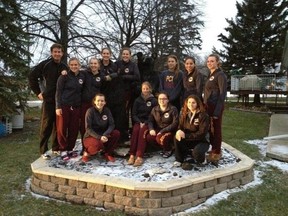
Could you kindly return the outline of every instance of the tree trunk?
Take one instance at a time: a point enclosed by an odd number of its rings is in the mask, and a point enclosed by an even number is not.
[[[254,95],[254,99],[253,103],[256,104],[261,104],[260,95],[261,94],[256,94]]]
[[[68,25],[67,8],[67,0],[61,0],[60,13],[60,25],[61,33],[60,38],[61,42],[60,42],[63,47],[64,51],[63,60],[63,62],[67,63],[67,59],[68,41]]]

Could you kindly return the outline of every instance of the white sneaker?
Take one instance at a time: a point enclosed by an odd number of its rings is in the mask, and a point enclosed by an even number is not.
[[[181,166],[181,162],[175,161],[173,164],[174,167],[180,167]]]
[[[52,151],[53,154],[59,156],[60,156],[61,152],[59,151]]]
[[[46,153],[41,155],[44,160],[50,160],[51,158],[51,156]]]

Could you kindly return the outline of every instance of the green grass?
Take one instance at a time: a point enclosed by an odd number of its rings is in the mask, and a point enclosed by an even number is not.
[[[50,199],[38,199],[26,190],[26,183],[32,174],[30,164],[39,157],[39,145],[38,147],[39,126],[40,122],[33,117],[40,117],[40,110],[37,108],[31,108],[25,112],[25,122],[23,130],[16,131],[9,135],[0,139],[0,156],[2,159],[0,171],[0,215],[25,215],[103,215],[125,215],[120,212],[101,212],[90,206],[71,204]],[[245,191],[231,194],[227,200],[223,200],[206,210],[192,214],[198,216],[210,215],[225,216],[241,216],[239,215],[252,216],[278,216],[285,215],[288,210],[287,203],[288,198],[288,175],[282,173],[278,170],[274,168],[266,169],[263,178],[263,184]],[[260,154],[257,147],[253,145],[246,144],[243,140],[260,139],[268,135],[269,123],[269,116],[264,114],[259,114],[229,110],[230,102],[224,113],[223,126],[223,141],[239,150],[253,159],[258,160],[264,159]],[[256,165],[254,169],[262,169]]]

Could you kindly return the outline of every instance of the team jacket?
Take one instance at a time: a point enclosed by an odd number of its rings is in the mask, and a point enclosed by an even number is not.
[[[140,73],[137,64],[131,61],[127,62],[125,62],[121,60],[117,61],[116,62],[117,72],[118,76],[122,78],[123,82],[123,86],[126,92],[127,91],[131,91],[131,89],[135,89],[137,84],[140,82]]]
[[[169,99],[170,101],[174,101],[180,98],[181,95],[183,90],[183,73],[184,72],[180,71],[176,79],[175,74],[175,73],[168,70],[164,70],[160,75],[159,91],[165,91],[169,95]]]
[[[209,128],[209,117],[207,113],[206,112],[202,112],[198,111],[200,112],[196,112],[194,116],[191,112],[187,113],[186,116],[182,116],[180,113],[180,117],[178,129],[181,129],[185,134],[185,139],[193,141],[203,141],[208,142],[206,138]]]
[[[196,69],[192,72],[188,74],[188,73],[186,70],[183,74],[183,82],[184,90],[183,99],[186,99],[190,94],[197,95],[200,99],[202,98],[203,86],[203,77],[201,73],[195,68]]]
[[[101,92],[105,95],[108,107],[115,105],[120,104],[124,102],[124,96],[125,92],[123,87],[121,83],[123,82],[122,78],[119,77],[117,73],[117,68],[116,64],[111,61],[110,62],[107,66],[104,65],[102,61],[99,62],[101,62],[100,73],[102,73],[105,78],[103,83],[102,84],[101,88]],[[106,76],[110,75],[111,80],[106,80]]]
[[[114,129],[115,127],[113,118],[109,108],[105,107],[103,108],[102,112],[100,112],[94,107],[92,107],[87,110],[85,118],[85,124],[86,132],[84,136],[84,137],[88,137],[91,136],[97,138],[95,139],[100,139],[103,135],[105,136],[109,136]]]
[[[61,75],[58,79],[57,83],[56,98],[56,109],[62,108],[60,107],[63,106],[81,107],[81,102],[82,92],[85,81],[85,75],[81,72],[79,72],[76,76],[73,72],[69,71],[68,71],[67,75]]]
[[[179,123],[178,116],[178,112],[177,108],[169,104],[167,108],[164,112],[162,111],[161,110],[159,105],[155,106],[152,110],[149,116],[148,122],[148,126],[149,130],[160,130],[159,133],[175,132],[178,126],[178,121]]]
[[[64,70],[68,71],[68,66],[65,64],[61,62],[62,63],[57,63],[51,58],[48,59],[41,62],[33,69],[29,75],[29,84],[32,91],[37,95],[39,95],[42,91],[43,99],[47,102],[54,103],[55,101],[56,86],[57,82],[58,79],[61,74],[61,71]]]
[[[210,103],[211,104],[215,106],[215,109],[213,115],[214,116],[218,117],[223,109],[224,108],[224,104],[227,92],[227,78],[225,74],[221,69],[216,69],[212,74],[210,73],[205,84],[204,93],[204,102],[208,107]]]
[[[145,100],[141,94],[139,97],[138,96],[134,102],[134,104],[132,110],[132,118],[135,123],[147,123],[148,121],[149,115],[153,107],[155,107],[157,104],[157,100],[152,94]]]
[[[82,102],[86,103],[90,103],[95,95],[101,91],[101,86],[104,80],[104,77],[99,70],[99,73],[95,75],[92,73],[90,69],[87,70],[82,72],[85,76],[85,83],[83,89],[82,98]]]

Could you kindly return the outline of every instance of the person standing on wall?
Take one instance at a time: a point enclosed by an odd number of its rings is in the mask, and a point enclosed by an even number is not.
[[[217,163],[220,159],[222,155],[221,153],[222,135],[222,118],[224,109],[224,105],[227,92],[227,78],[225,74],[220,67],[220,57],[216,54],[209,54],[207,61],[207,66],[210,72],[206,81],[204,89],[204,103],[206,107],[207,112],[210,117],[210,142],[212,146],[212,150],[209,154],[209,161]]]
[[[201,73],[198,70],[195,64],[195,58],[189,56],[185,58],[184,63],[185,67],[185,71],[183,74],[183,85],[184,89],[183,96],[183,103],[189,95],[195,95],[199,97],[202,101],[203,85],[203,77]]]
[[[74,57],[69,59],[69,70],[66,75],[62,75],[58,78],[56,92],[56,120],[57,136],[59,144],[59,149],[61,153],[61,158],[64,160],[68,160],[72,157],[77,156],[77,153],[73,151],[78,134],[79,128],[79,122],[81,110],[81,102],[83,87],[85,84],[85,74],[80,72],[80,61]]]
[[[63,56],[63,49],[62,45],[54,43],[50,48],[51,56],[50,58],[39,63],[32,71],[29,76],[29,84],[31,89],[43,103],[42,102],[41,115],[40,138],[40,153],[43,159],[47,160],[52,157],[47,153],[48,149],[48,141],[51,136],[52,142],[52,152],[58,153],[59,147],[57,139],[56,130],[56,125],[55,102],[56,84],[59,76],[63,70],[68,70],[68,66],[61,61]]]
[[[160,75],[159,92],[160,92],[164,91],[168,93],[169,97],[170,103],[174,106],[179,110],[181,109],[180,102],[180,100],[182,95],[183,87],[183,73],[180,69],[179,62],[178,58],[174,55],[169,55],[167,59],[167,63],[168,69],[163,71]]]
[[[95,95],[101,91],[101,86],[103,82],[104,78],[103,74],[100,71],[100,62],[96,57],[92,57],[89,61],[89,68],[82,73],[85,75],[85,83],[83,88],[82,99],[81,107],[80,122],[80,130],[82,145],[82,149],[81,156],[84,150],[83,139],[85,132],[85,116],[86,112],[89,108],[93,106],[92,101]]]
[[[124,97],[125,101],[125,112],[123,117],[124,121],[121,126],[121,131],[119,127],[119,129],[121,134],[121,142],[124,142],[129,140],[129,132],[128,134],[129,126],[129,118],[131,109],[135,99],[141,93],[137,91],[139,86],[140,80],[140,75],[139,70],[137,64],[131,61],[131,52],[130,48],[126,47],[123,47],[120,53],[121,57],[121,59],[117,61],[116,60],[117,72],[117,73],[120,79],[119,80],[119,87],[120,89],[124,89],[125,95]],[[118,115],[123,115],[122,113],[118,113]]]

